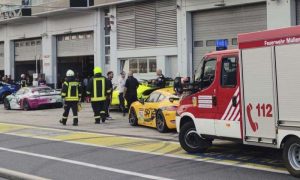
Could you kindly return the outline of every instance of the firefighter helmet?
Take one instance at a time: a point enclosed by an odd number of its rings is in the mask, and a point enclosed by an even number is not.
[[[97,74],[102,73],[102,69],[99,67],[95,67],[94,70],[94,74]]]
[[[72,70],[68,70],[66,74],[67,77],[70,77],[75,75],[74,71]]]

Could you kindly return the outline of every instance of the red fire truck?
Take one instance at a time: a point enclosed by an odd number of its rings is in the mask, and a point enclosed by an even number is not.
[[[206,150],[211,146],[214,139],[224,139],[236,140],[248,145],[260,146],[283,149],[283,160],[289,172],[295,176],[300,177],[300,60],[300,26],[281,29],[271,30],[238,35],[239,49],[219,51],[208,53],[201,62],[199,67],[196,71],[192,88],[193,92],[182,99],[177,111],[176,123],[179,134],[179,140],[183,149],[190,153],[201,152]]]

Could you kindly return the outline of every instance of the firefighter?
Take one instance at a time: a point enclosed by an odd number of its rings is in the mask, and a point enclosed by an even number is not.
[[[100,119],[104,123],[106,119],[106,113],[105,109],[106,105],[106,101],[109,89],[107,87],[107,79],[103,76],[102,75],[102,69],[99,67],[95,67],[94,70],[94,75],[89,81],[87,88],[87,95],[91,97],[91,103],[94,113],[95,124],[100,124]]]
[[[27,79],[26,80],[26,75],[25,74],[21,74],[21,81],[20,79],[21,88],[26,87],[28,86]]]
[[[164,88],[166,85],[166,81],[165,77],[162,73],[162,71],[163,70],[159,69],[156,71],[157,77],[157,79],[155,81],[155,85],[160,88]]]
[[[81,97],[81,87],[80,83],[75,80],[74,71],[70,70],[68,70],[66,74],[66,80],[63,85],[62,90],[61,96],[64,98],[65,102],[64,107],[64,111],[62,119],[60,121],[63,125],[67,125],[66,124],[70,109],[72,109],[73,115],[73,126],[78,126],[78,102],[80,101]]]

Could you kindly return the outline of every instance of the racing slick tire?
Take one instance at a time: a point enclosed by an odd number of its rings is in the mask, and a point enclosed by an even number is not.
[[[6,92],[4,93],[3,94],[0,98],[0,102],[3,102],[4,103],[5,98],[12,93]]]
[[[130,109],[129,118],[129,122],[131,126],[137,126],[138,124],[138,119],[136,114],[134,108],[132,108]]]
[[[164,133],[169,131],[169,127],[168,129],[163,113],[161,110],[160,110],[157,111],[156,120],[156,126],[157,130],[161,133]]]
[[[186,123],[181,127],[179,135],[179,141],[182,148],[189,153],[199,153],[204,152],[212,145],[212,141],[207,139],[202,138],[197,132],[193,122],[191,121]]]
[[[10,110],[11,109],[9,101],[5,98],[3,102],[4,102],[4,107],[6,110]]]
[[[300,139],[297,137],[290,137],[285,143],[283,149],[283,160],[285,165],[287,169],[290,173],[292,175],[299,178],[300,176]]]
[[[23,108],[25,111],[29,111],[31,109],[29,104],[27,100],[24,100],[23,103]]]

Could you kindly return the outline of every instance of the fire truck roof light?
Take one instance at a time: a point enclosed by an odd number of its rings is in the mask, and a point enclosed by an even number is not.
[[[216,49],[218,51],[222,50],[226,50],[228,46],[228,40],[226,39],[220,39],[215,41]]]

